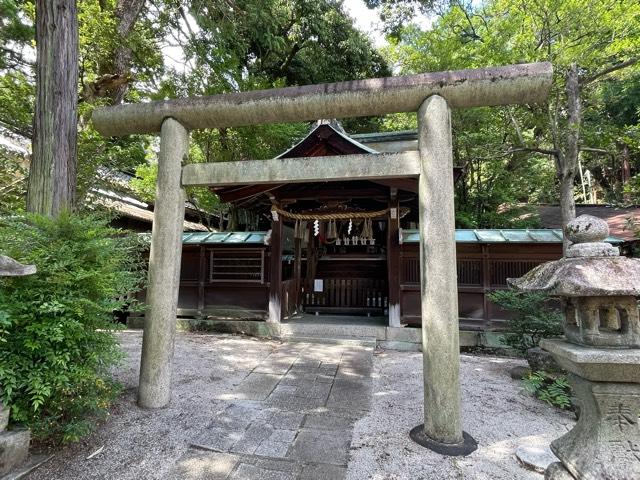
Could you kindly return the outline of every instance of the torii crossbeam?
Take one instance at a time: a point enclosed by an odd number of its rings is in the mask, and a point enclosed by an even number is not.
[[[536,103],[546,99],[552,83],[552,66],[548,63],[535,63],[471,70],[432,73],[237,93],[100,108],[93,112],[93,122],[98,132],[108,136],[160,132],[161,137],[155,211],[149,265],[148,307],[145,320],[138,398],[140,407],[155,408],[169,404],[181,256],[181,239],[185,200],[184,187],[188,185],[207,185],[218,186],[273,182],[337,181],[391,177],[411,177],[419,179],[421,302],[424,372],[424,424],[411,431],[414,440],[438,452],[451,455],[464,455],[475,449],[476,442],[462,430],[459,376],[459,341],[455,242],[453,168],[450,108]],[[386,114],[417,111],[419,148],[417,153],[342,156],[338,157],[264,160],[259,161],[183,165],[188,154],[189,130]],[[270,301],[270,321],[280,321],[280,306]]]

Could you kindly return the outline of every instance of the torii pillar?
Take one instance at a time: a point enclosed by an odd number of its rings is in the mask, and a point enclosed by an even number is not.
[[[182,236],[186,196],[181,184],[181,172],[183,163],[187,156],[189,145],[189,133],[181,123],[169,117],[162,122],[161,128],[156,195],[149,262],[147,297],[148,308],[145,314],[138,396],[138,404],[145,408],[158,408],[166,406],[170,402],[171,394],[172,362],[173,358],[182,248]]]
[[[466,455],[477,449],[477,442],[462,430],[459,376],[458,294],[457,287],[454,196],[452,140],[450,110],[446,100],[440,96],[433,95],[423,102],[418,111],[418,141],[420,161],[419,192],[420,266],[424,404],[424,424],[415,427],[410,434],[414,441],[439,453],[450,455]]]

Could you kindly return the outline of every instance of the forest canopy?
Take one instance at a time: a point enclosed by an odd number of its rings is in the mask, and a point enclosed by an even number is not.
[[[535,216],[530,215],[531,205],[558,202],[563,184],[578,202],[637,203],[640,195],[640,178],[637,174],[640,160],[640,69],[636,63],[640,45],[640,4],[633,0],[367,0],[386,36],[386,46],[379,50],[355,24],[339,0],[78,0],[79,39],[78,202],[81,206],[88,192],[109,181],[103,172],[120,171],[138,174],[132,186],[140,198],[153,201],[157,140],[150,136],[104,139],[91,127],[90,114],[95,106],[393,75],[539,61],[552,61],[555,71],[553,91],[546,104],[454,111],[454,160],[465,172],[457,187],[457,225],[476,228],[536,225]],[[25,178],[28,173],[28,159],[14,145],[27,149],[32,133],[35,96],[34,0],[0,0],[0,135],[11,140],[11,148],[0,142],[0,204],[3,211],[24,209]],[[189,160],[198,162],[270,157],[283,151],[309,130],[306,124],[286,124],[244,128],[203,130],[193,133]],[[350,133],[415,129],[415,115],[393,115],[382,118],[343,119],[344,128]],[[220,208],[216,198],[206,190],[190,190],[190,201],[206,211]],[[578,112],[568,89],[572,70],[577,82]],[[582,188],[580,175],[588,175],[592,188]]]

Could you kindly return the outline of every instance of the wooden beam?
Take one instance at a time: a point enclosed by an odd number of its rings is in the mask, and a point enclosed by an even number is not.
[[[391,178],[408,178],[417,177],[420,172],[418,151],[396,153],[366,154],[262,160],[188,164],[182,168],[182,186],[203,186],[214,185],[221,186],[280,183],[299,183],[329,181],[364,180]]]
[[[250,185],[232,189],[222,189],[215,191],[219,198],[223,202],[233,202],[253,197],[276,189],[283,185],[280,183],[278,184]]]
[[[388,198],[388,192],[379,187],[377,188],[364,188],[360,189],[354,188],[338,189],[324,188],[320,190],[307,189],[303,191],[294,192],[283,189],[282,191],[273,193],[278,200],[335,200],[359,198],[384,198],[385,202]]]
[[[418,182],[417,178],[407,178],[405,179],[380,179],[372,180],[376,183],[385,186],[395,188],[406,191],[414,193],[418,193]]]

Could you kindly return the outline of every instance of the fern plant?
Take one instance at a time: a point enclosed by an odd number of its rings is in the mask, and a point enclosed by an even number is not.
[[[553,375],[543,371],[531,372],[523,381],[525,390],[537,397],[539,399],[551,405],[564,410],[572,409],[571,397],[572,393],[571,387],[567,379],[564,375]]]

